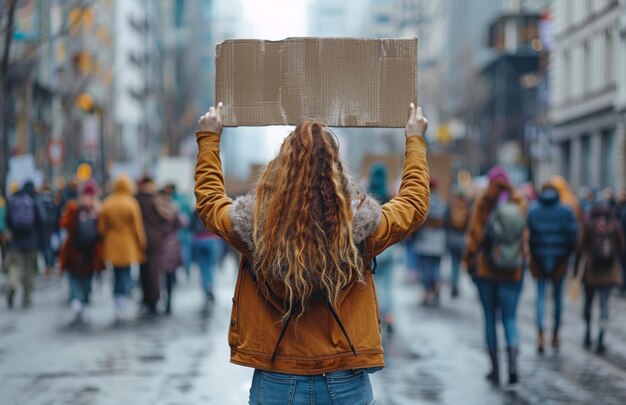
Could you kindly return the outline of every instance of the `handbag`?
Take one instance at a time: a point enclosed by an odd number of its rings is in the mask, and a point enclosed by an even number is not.
[[[566,289],[568,297],[571,301],[576,302],[580,295],[582,280],[585,271],[587,260],[587,256],[588,255],[584,254],[580,261],[578,270],[575,275],[568,280]]]

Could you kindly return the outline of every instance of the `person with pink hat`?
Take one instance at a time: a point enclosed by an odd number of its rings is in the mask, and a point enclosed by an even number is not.
[[[476,202],[471,216],[464,259],[466,265],[476,284],[484,312],[486,341],[493,370],[486,376],[494,384],[499,384],[498,350],[496,326],[497,313],[500,311],[506,337],[509,368],[509,383],[518,383],[517,362],[519,336],[516,317],[519,298],[522,289],[523,271],[527,262],[526,258],[528,249],[526,218],[527,212],[527,201],[512,187],[507,172],[499,166],[495,166],[488,173],[489,184],[485,192]]]
[[[101,271],[105,268],[102,249],[102,241],[98,234],[97,220],[101,207],[97,183],[91,178],[83,186],[78,200],[70,200],[66,205],[58,225],[68,231],[68,235],[60,254],[62,271],[67,271],[70,283],[70,313],[72,325],[85,324],[89,322],[88,311],[90,300],[93,273]]]

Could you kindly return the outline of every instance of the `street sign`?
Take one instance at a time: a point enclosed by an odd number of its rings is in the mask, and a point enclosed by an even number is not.
[[[48,142],[47,149],[47,155],[48,159],[52,165],[57,166],[62,164],[64,159],[64,141],[60,138],[53,138]]]

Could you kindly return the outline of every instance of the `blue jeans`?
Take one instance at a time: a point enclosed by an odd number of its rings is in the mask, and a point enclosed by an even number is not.
[[[461,260],[462,252],[456,252],[450,251],[451,265],[451,278],[450,282],[453,289],[458,289],[458,285],[460,276],[460,264]]]
[[[331,405],[358,404],[374,404],[372,389],[368,373],[363,370],[350,370],[334,372],[323,375],[304,376],[284,374],[255,370],[250,393],[249,404],[275,405],[308,404]]]
[[[441,257],[430,256],[426,256],[418,255],[418,263],[422,276],[421,280],[423,285],[426,290],[435,290],[438,286],[440,282],[440,267]]]
[[[213,289],[214,272],[216,267],[220,251],[220,239],[215,239],[208,238],[204,239],[193,239],[193,254],[194,260],[198,263],[202,280],[202,284],[203,290],[207,296],[212,293]]]
[[[178,237],[180,245],[181,251],[181,255],[183,263],[184,270],[187,277],[189,277],[190,273],[190,268],[192,260],[192,239],[190,231],[187,229],[183,229],[178,232]]]
[[[609,301],[612,287],[594,287],[589,285],[585,285],[585,298],[583,314],[588,326],[591,321],[592,313],[592,306],[596,292],[599,296],[600,310],[600,317],[601,325],[606,325],[609,319]]]
[[[508,347],[514,347],[518,345],[519,341],[518,330],[516,320],[517,313],[516,313],[523,282],[503,282],[477,277],[475,281],[479,294],[481,303],[483,307],[485,320],[485,331],[487,346],[490,351],[496,351],[498,346],[497,343],[496,322],[498,309],[499,310],[504,328],[506,341]]]
[[[114,267],[114,288],[113,292],[115,296],[127,297],[130,293],[132,282],[130,268],[130,266],[126,267]]]
[[[90,296],[92,287],[92,275],[85,276],[81,276],[68,273],[69,277],[70,287],[70,296],[71,300],[77,299],[83,304],[89,304],[90,300]]]
[[[537,286],[536,309],[536,323],[537,329],[543,331],[543,323],[545,308],[546,284],[551,281],[543,279],[537,279]],[[562,306],[564,278],[552,280],[554,301],[554,330],[558,330],[560,326]]]

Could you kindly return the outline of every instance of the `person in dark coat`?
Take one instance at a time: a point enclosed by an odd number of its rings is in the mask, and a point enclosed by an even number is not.
[[[7,208],[6,221],[10,234],[10,239],[8,250],[7,266],[9,270],[9,284],[7,292],[7,301],[9,308],[13,307],[14,296],[21,280],[23,284],[23,307],[31,307],[31,296],[34,278],[38,271],[38,258],[39,236],[46,222],[46,216],[35,190],[34,183],[30,180],[25,182],[22,190],[14,194],[9,201]]]
[[[160,262],[160,270],[166,291],[166,302],[165,313],[170,315],[173,290],[176,283],[176,272],[177,268],[183,265],[181,244],[178,237],[178,231],[184,226],[180,214],[170,196],[165,190],[161,190],[155,199],[155,205],[163,219],[161,226],[162,259]]]
[[[600,299],[600,325],[596,350],[600,354],[605,352],[604,341],[609,318],[609,300],[612,288],[621,286],[623,281],[620,260],[620,256],[624,249],[625,243],[620,224],[615,217],[612,208],[606,203],[600,201],[592,208],[586,221],[577,252],[574,271],[576,275],[582,273],[585,295],[584,316],[586,324],[586,330],[584,340],[584,346],[589,349],[592,343],[591,338],[591,320],[593,300],[597,293]]]
[[[157,311],[157,306],[160,296],[161,278],[166,269],[164,267],[164,260],[169,259],[166,254],[166,248],[174,243],[167,238],[181,226],[180,220],[174,207],[165,195],[159,196],[155,183],[151,178],[146,177],[140,180],[139,191],[136,196],[141,209],[147,240],[145,259],[140,268],[140,277],[143,295],[143,309],[150,315],[155,315]],[[178,248],[177,258],[168,262],[174,262],[177,268],[180,255],[180,248]]]
[[[52,242],[53,235],[57,232],[59,220],[58,215],[58,208],[55,203],[52,189],[49,183],[45,183],[40,190],[39,197],[41,204],[46,216],[46,221],[42,228],[42,232],[40,234],[40,249],[43,256],[46,267],[46,274],[52,274],[56,265],[56,260],[58,251],[53,247]]]
[[[530,236],[530,248],[531,256],[530,269],[537,283],[536,312],[536,324],[538,333],[537,344],[537,352],[544,353],[544,335],[543,323],[545,304],[546,284],[551,282],[553,287],[554,307],[554,319],[552,341],[552,348],[559,349],[559,330],[561,317],[563,282],[567,272],[569,258],[576,246],[578,230],[578,223],[573,211],[560,202],[558,190],[552,184],[546,184],[542,188],[537,201],[530,209],[528,217],[528,224]]]

